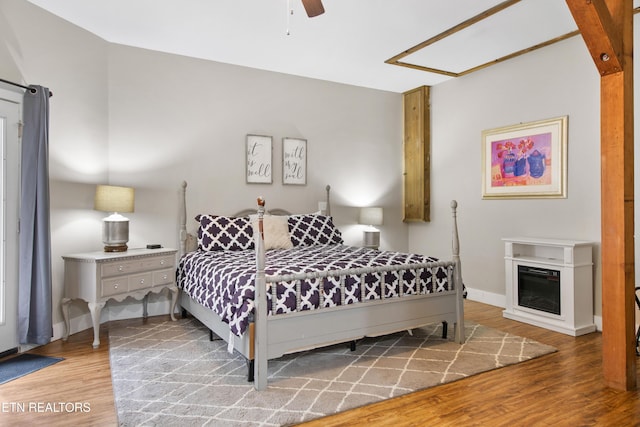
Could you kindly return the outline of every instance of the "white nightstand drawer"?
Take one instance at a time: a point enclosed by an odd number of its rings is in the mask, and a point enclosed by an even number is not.
[[[104,297],[128,292],[129,288],[128,285],[129,279],[126,277],[119,277],[121,278],[106,279],[101,281],[101,297]]]
[[[152,275],[151,273],[146,273],[144,274],[135,275],[129,277],[129,290],[132,291],[139,289],[149,288],[149,287],[153,286]]]
[[[129,274],[145,270],[142,260],[133,260],[131,261],[112,262],[102,265],[102,277],[109,277],[119,275]]]
[[[170,268],[169,269],[161,270],[153,273],[153,286],[173,283],[175,279],[175,270]]]
[[[159,269],[170,268],[174,266],[175,260],[175,256],[164,256],[162,257],[155,257],[148,259],[142,260],[143,269],[146,271]]]

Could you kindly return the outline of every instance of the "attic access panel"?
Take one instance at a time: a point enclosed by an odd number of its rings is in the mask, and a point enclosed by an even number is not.
[[[513,0],[503,2],[419,44],[388,60],[387,63],[453,76],[460,76],[484,67],[545,46],[578,34],[577,26],[565,2],[554,0]]]

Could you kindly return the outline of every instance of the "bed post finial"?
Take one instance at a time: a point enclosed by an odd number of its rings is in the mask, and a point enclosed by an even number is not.
[[[326,216],[331,216],[331,212],[330,195],[331,186],[329,185],[328,184],[325,188],[326,192]]]
[[[265,199],[262,197],[258,197],[257,200],[258,207],[257,211],[258,217],[258,223],[259,237],[262,243],[264,242],[264,230],[263,226],[264,222],[265,204]]]
[[[453,223],[452,253],[454,257],[459,255],[459,241],[457,221],[457,207],[458,205],[456,200],[452,200],[450,205],[452,210]]]

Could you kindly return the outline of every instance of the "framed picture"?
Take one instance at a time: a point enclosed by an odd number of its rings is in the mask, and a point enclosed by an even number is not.
[[[285,137],[283,140],[283,149],[282,153],[283,165],[283,184],[306,185],[307,153],[307,141],[303,139],[289,138]]]
[[[567,126],[568,116],[482,131],[482,199],[515,198],[566,198],[567,182]]]
[[[247,135],[246,142],[246,183],[272,183],[272,137],[259,135]]]

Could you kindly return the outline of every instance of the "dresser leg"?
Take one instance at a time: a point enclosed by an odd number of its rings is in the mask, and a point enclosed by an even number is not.
[[[171,287],[169,288],[168,288],[171,294],[171,299],[170,316],[172,321],[176,321],[175,314],[174,315],[175,308],[177,303],[178,291],[177,287]]]
[[[147,293],[143,298],[142,302],[143,306],[143,319],[147,319],[148,317],[148,300],[149,294]]]
[[[62,311],[63,317],[65,324],[65,331],[63,337],[63,341],[67,341],[68,337],[70,333],[70,327],[69,310],[69,306],[71,302],[71,298],[63,298],[61,302],[62,302]]]
[[[88,306],[91,314],[94,332],[93,348],[98,348],[100,344],[99,334],[100,324],[100,319],[101,311],[105,305],[105,302],[96,303],[92,302],[88,302]]]

